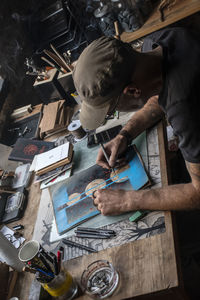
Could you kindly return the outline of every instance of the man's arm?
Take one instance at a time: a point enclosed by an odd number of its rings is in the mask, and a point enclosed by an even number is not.
[[[101,149],[98,154],[96,163],[101,166],[105,168],[114,167],[114,166],[119,155],[123,153],[126,149],[128,143],[126,135],[123,135],[124,131],[126,133],[133,139],[136,137],[146,129],[152,126],[164,116],[164,113],[158,103],[158,96],[152,96],[147,102],[144,107],[135,113],[128,122],[122,129],[122,134],[118,134],[115,138],[105,145],[106,151],[110,158],[108,166],[108,164],[103,153]]]
[[[102,214],[107,215],[114,215],[122,213],[122,212],[140,210],[183,210],[200,209],[200,163],[197,164],[186,162],[187,168],[191,177],[191,183],[173,185],[157,189],[134,191],[112,190],[99,190],[95,193],[95,197],[94,202],[98,207]]]
[[[164,112],[163,111],[158,103],[158,96],[154,96],[150,98],[149,99],[142,109],[138,110],[131,118],[128,122],[123,128],[123,130],[126,130],[133,140],[135,138],[146,129],[151,127],[152,126],[164,116]]]

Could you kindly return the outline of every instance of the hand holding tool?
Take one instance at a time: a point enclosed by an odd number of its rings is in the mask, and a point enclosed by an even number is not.
[[[104,155],[109,166],[110,166],[109,163],[109,159],[104,146],[102,142],[100,144]],[[114,168],[111,168],[111,169],[115,174],[115,172]]]

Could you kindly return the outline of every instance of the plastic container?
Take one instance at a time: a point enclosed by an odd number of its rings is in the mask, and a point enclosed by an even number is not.
[[[13,194],[12,195],[8,197],[5,209],[6,214],[7,213],[9,213],[15,210],[21,209],[22,208],[24,199],[24,195],[20,192],[15,192],[17,193]]]

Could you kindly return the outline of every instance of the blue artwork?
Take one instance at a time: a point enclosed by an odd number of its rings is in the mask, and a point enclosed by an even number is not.
[[[126,155],[128,163],[126,167],[121,170],[119,174],[112,174],[110,170],[104,169],[97,165],[95,165],[72,176],[65,181],[50,187],[50,191],[54,212],[58,233],[62,234],[67,231],[90,218],[95,216],[100,213],[93,204],[92,194],[94,190],[101,189],[99,188],[114,189],[137,190],[141,188],[149,182],[149,178],[147,175],[143,165],[134,147],[132,145]]]

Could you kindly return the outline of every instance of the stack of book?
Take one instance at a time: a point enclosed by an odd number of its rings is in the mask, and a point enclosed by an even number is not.
[[[40,154],[35,157],[34,165],[33,167],[36,175],[35,178],[35,182],[41,182],[41,188],[45,188],[49,186],[50,185],[65,179],[69,177],[71,173],[72,164],[73,150],[73,145],[68,142],[44,153]]]

